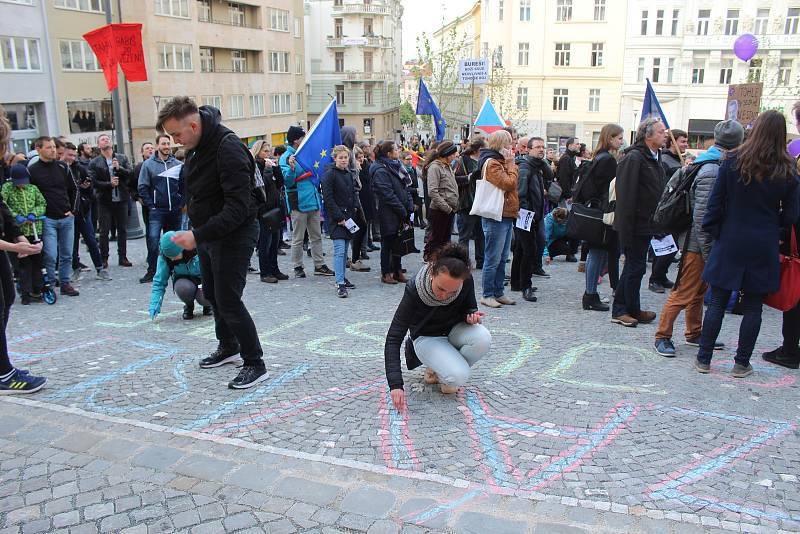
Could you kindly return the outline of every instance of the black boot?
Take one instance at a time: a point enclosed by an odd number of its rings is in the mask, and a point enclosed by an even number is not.
[[[533,288],[527,288],[522,291],[523,296],[523,299],[529,302],[537,302],[537,297],[535,296]]]
[[[792,355],[787,353],[782,346],[774,350],[762,354],[763,359],[768,362],[791,369],[796,369],[800,368],[800,355]]]
[[[584,310],[590,310],[607,312],[610,308],[609,306],[601,302],[599,294],[592,294],[584,293],[582,300],[582,306]]]
[[[213,314],[212,307],[210,306],[203,306],[202,311],[202,315],[205,316],[210,316]]]
[[[184,309],[182,316],[183,320],[189,320],[193,319],[194,315],[194,304],[185,304]]]

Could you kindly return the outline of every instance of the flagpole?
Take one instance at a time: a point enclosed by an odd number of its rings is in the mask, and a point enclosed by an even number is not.
[[[125,149],[123,132],[121,107],[118,88],[116,88],[111,91],[113,113],[114,117],[114,126],[112,129],[112,133],[116,138],[117,150],[122,153],[125,153]],[[112,24],[111,0],[104,0],[104,8],[107,24]],[[114,69],[116,69],[118,65],[114,64]]]
[[[668,130],[672,145],[676,147],[681,164],[682,167],[685,166],[685,163],[683,154],[678,146],[675,138],[671,129],[669,130]]]

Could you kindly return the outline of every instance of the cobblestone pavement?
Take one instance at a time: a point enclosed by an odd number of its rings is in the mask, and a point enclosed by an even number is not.
[[[377,272],[347,274],[357,287],[346,300],[336,298],[332,278],[312,277],[269,285],[251,275],[245,297],[261,335],[272,378],[254,390],[229,391],[225,383],[237,373],[233,366],[200,371],[196,361],[215,347],[211,318],[180,319],[181,306],[171,293],[157,322],[147,319],[148,287],[135,281],[143,273],[144,243],[140,239],[129,246],[135,269],[112,268],[113,282],[99,282],[85,273],[78,298],[62,298],[54,305],[14,306],[8,332],[12,357],[19,366],[49,376],[48,387],[38,395],[0,401],[0,534],[39,532],[404,532],[511,533],[632,532],[800,532],[800,462],[798,373],[753,361],[757,373],[740,381],[729,377],[740,317],[727,315],[721,337],[729,348],[716,354],[711,375],[699,375],[690,368],[695,349],[682,344],[682,321],[676,325],[677,358],[665,360],[651,350],[655,325],[627,329],[610,324],[610,315],[579,310],[583,276],[561,260],[549,268],[551,280],[536,279],[541,300],[490,312],[486,321],[495,341],[491,353],[475,367],[468,386],[452,397],[422,383],[421,370],[405,373],[410,410],[406,416],[392,410],[383,373],[382,340],[403,288],[379,284]],[[780,315],[766,309],[757,354],[779,343]],[[643,291],[644,307],[659,311],[665,296]],[[421,260],[412,256],[408,272],[413,273]],[[379,272],[376,252],[369,263]],[[280,266],[291,272],[285,255]]]

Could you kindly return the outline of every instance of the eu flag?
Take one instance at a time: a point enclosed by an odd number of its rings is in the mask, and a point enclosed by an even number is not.
[[[333,161],[333,147],[342,144],[336,102],[334,98],[325,109],[306,136],[295,154],[295,158],[303,168],[313,173],[315,183],[319,183],[326,166]]]
[[[669,125],[654,91],[649,79],[647,79],[646,91],[644,97],[642,112],[640,122],[645,120],[646,118],[657,115],[662,121],[666,129],[669,129]]]
[[[442,116],[440,111],[435,103],[422,79],[420,79],[416,115],[433,115],[436,132],[436,141],[439,142],[443,140],[445,136],[446,123]]]

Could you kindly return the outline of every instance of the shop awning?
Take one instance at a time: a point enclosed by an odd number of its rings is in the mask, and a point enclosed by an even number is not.
[[[689,119],[688,130],[689,135],[714,136],[714,129],[716,125],[721,120],[717,119]]]

